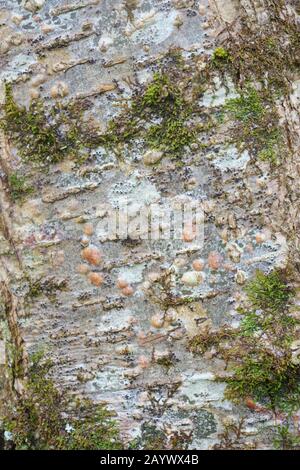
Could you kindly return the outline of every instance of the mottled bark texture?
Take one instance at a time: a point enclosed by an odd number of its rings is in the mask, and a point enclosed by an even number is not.
[[[244,287],[258,270],[268,273],[278,269],[294,289],[293,312],[297,317],[299,270],[299,139],[300,121],[299,1],[285,0],[44,0],[0,0],[0,68],[2,120],[0,164],[0,236],[1,328],[0,332],[2,417],[9,402],[26,395],[27,370],[31,355],[40,351],[53,362],[49,374],[58,391],[105,404],[115,414],[124,448],[129,445],[147,448],[187,446],[203,450],[214,446],[271,449],[273,428],[287,419],[250,400],[236,403],[224,399],[225,381],[231,372],[214,347],[200,355],[192,355],[189,345],[194,336],[240,323],[239,310],[248,304]],[[101,231],[100,222],[105,218],[108,204],[114,207],[125,195],[129,202],[129,217],[134,226],[139,208],[167,201],[200,200],[205,213],[205,238],[203,248],[184,234],[182,241],[152,241],[140,239],[136,229],[123,239],[112,240]],[[54,124],[65,108],[65,114],[58,127]],[[167,82],[161,83],[155,76],[168,76]],[[172,109],[163,108],[171,99]],[[293,418],[297,423],[298,414],[294,409]]]

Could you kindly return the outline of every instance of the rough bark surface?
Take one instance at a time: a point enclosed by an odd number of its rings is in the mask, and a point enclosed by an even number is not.
[[[23,394],[29,354],[41,350],[54,362],[50,377],[61,391],[105,403],[115,412],[125,446],[153,426],[171,435],[179,431],[191,436],[190,448],[207,449],[217,443],[228,422],[238,422],[243,417],[243,442],[245,447],[270,448],[266,429],[274,427],[277,418],[267,410],[258,412],[224,399],[225,384],[215,378],[228,375],[225,362],[212,352],[196,357],[187,349],[190,339],[204,329],[234,323],[238,318],[237,310],[245,302],[244,284],[257,270],[290,269],[296,290],[299,267],[299,185],[300,77],[295,73],[289,79],[289,92],[276,103],[288,150],[276,167],[255,157],[251,148],[240,150],[238,145],[226,143],[227,127],[216,127],[202,135],[192,150],[186,146],[176,158],[163,157],[155,166],[147,164],[147,146],[137,141],[132,148],[122,148],[117,152],[98,147],[85,162],[79,164],[69,157],[44,169],[23,161],[11,140],[2,131],[0,162],[0,263],[2,336],[0,346],[3,396]],[[1,103],[5,103],[5,82],[12,83],[15,100],[26,107],[38,95],[48,108],[55,102],[90,101],[84,118],[90,129],[97,125],[104,129],[111,118],[118,115],[124,103],[151,81],[159,60],[172,48],[180,49],[185,61],[198,57],[199,71],[216,48],[231,39],[243,41],[239,36],[245,21],[250,31],[267,29],[275,5],[281,18],[287,25],[300,23],[298,2],[274,2],[267,0],[143,0],[139,1],[109,0],[30,1],[2,0],[0,4],[0,61]],[[130,238],[111,241],[100,232],[99,223],[105,216],[107,204],[115,206],[122,195],[130,202],[130,218],[133,223],[139,206],[187,197],[202,201],[205,214],[205,239],[203,248],[183,240],[170,244],[168,240],[153,242]],[[224,86],[222,79],[214,78],[199,102],[206,114],[237,94],[236,84],[229,77]],[[21,200],[12,200],[9,175],[18,172],[34,190]],[[190,272],[193,260],[204,259],[205,278],[200,285],[188,286],[182,282],[183,273]],[[90,243],[102,252],[102,264],[93,267],[82,259],[82,250]],[[133,287],[133,295],[124,295],[115,283],[121,276]],[[100,273],[105,281],[98,288],[84,270]]]

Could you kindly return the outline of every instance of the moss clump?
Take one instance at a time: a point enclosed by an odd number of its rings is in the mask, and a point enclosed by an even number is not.
[[[1,127],[16,146],[22,159],[26,162],[30,162],[41,165],[47,165],[59,162],[67,156],[78,158],[82,155],[83,148],[88,145],[81,122],[81,112],[78,107],[74,106],[63,107],[62,105],[56,105],[47,112],[42,102],[39,100],[32,101],[28,109],[24,106],[18,105],[14,98],[11,84],[6,83],[5,88],[5,93],[4,116],[1,122]]]
[[[195,353],[203,353],[208,349],[214,346],[217,350],[219,355],[225,360],[232,370],[232,375],[227,380],[226,397],[235,401],[242,401],[249,397],[262,403],[273,410],[281,410],[290,411],[299,407],[300,393],[300,366],[293,362],[290,346],[296,335],[297,326],[299,322],[289,313],[288,305],[292,294],[282,276],[279,272],[275,271],[267,275],[257,271],[255,278],[246,287],[249,303],[249,309],[240,311],[242,318],[239,329],[224,328],[217,332],[208,332],[192,339],[190,345],[191,350]]]
[[[273,444],[276,450],[300,450],[300,438],[299,429],[290,429],[296,426],[289,426],[289,422],[288,424],[280,425],[276,427],[275,431],[275,435],[273,439]]]
[[[145,90],[141,98],[137,100],[134,106],[135,108],[139,108],[144,113],[148,107],[159,114],[174,114],[183,107],[184,101],[178,88],[173,84],[171,82],[167,75],[163,74],[155,73],[152,81]]]
[[[297,322],[289,313],[287,306],[291,296],[291,292],[280,274],[276,271],[266,275],[258,271],[255,277],[246,288],[251,307],[251,311],[240,311],[243,316],[239,332],[239,340],[240,352],[237,356],[242,363],[235,367],[233,376],[228,380],[227,397],[235,398],[250,396],[261,402],[265,403],[273,409],[284,409],[293,408],[300,398],[300,367],[292,362],[292,355],[289,346],[295,337]]]
[[[194,139],[194,133],[190,131],[183,121],[178,120],[166,119],[162,124],[156,125],[151,126],[148,131],[146,136],[146,140],[150,147],[153,148],[176,154],[185,146],[188,146]]]
[[[239,24],[241,27],[239,34],[240,40],[238,40],[235,34],[230,35],[226,43],[226,49],[230,56],[231,61],[227,64],[226,71],[230,72],[237,83],[242,84],[245,78],[256,82],[267,83],[268,88],[274,92],[281,94],[289,93],[290,87],[290,83],[295,72],[299,71],[300,61],[299,54],[295,53],[299,48],[299,27],[291,15],[289,20],[286,15],[282,15],[282,8],[283,10],[286,2],[280,0],[275,2],[269,2],[268,7],[269,22],[262,28],[255,28],[253,24],[249,24],[249,19],[246,13],[240,19]]]
[[[264,142],[265,140],[264,146],[258,153],[258,158],[262,161],[273,163],[275,164],[277,162],[280,151],[282,151],[282,136],[280,130],[274,129],[265,134]]]
[[[247,284],[246,291],[249,299],[253,307],[257,309],[261,309],[267,312],[277,312],[283,309],[287,303],[291,295],[291,291],[283,280],[282,277],[278,271],[274,271],[267,275],[260,271],[257,271],[255,278]]]
[[[177,85],[172,83],[170,78],[165,73],[155,73],[152,81],[141,94],[137,94],[133,99],[131,106],[124,114],[119,116],[108,124],[108,132],[102,136],[103,142],[109,145],[116,145],[124,143],[130,143],[134,138],[142,139],[150,148],[164,151],[165,154],[178,155],[184,146],[188,146],[195,138],[195,131],[187,125],[187,121],[192,113],[191,105],[184,99],[183,94]]]
[[[0,123],[1,127],[17,148],[21,157],[25,162],[29,162],[39,165],[48,165],[58,163],[68,156],[80,161],[88,156],[91,149],[101,146],[113,151],[118,155],[123,145],[132,143],[135,138],[141,140],[151,148],[159,149],[172,155],[178,155],[184,146],[188,146],[195,139],[195,132],[187,122],[193,113],[192,100],[187,100],[184,96],[184,90],[177,85],[184,74],[183,70],[177,71],[182,67],[181,56],[177,51],[171,51],[165,58],[166,62],[165,69],[159,73],[155,73],[152,82],[141,91],[137,91],[131,101],[119,115],[108,123],[106,132],[101,134],[97,129],[90,129],[84,121],[83,114],[89,105],[88,101],[79,103],[75,101],[66,104],[58,103],[51,107],[46,106],[41,100],[33,100],[28,107],[18,105],[13,95],[12,85],[6,82],[5,89],[6,100],[3,107],[4,115]],[[171,66],[172,80],[164,70]],[[185,87],[190,79],[185,76]]]
[[[214,64],[218,67],[222,66],[226,64],[231,61],[231,57],[230,54],[225,48],[221,47],[217,47],[214,52],[212,56],[212,60]]]
[[[191,339],[189,343],[189,350],[195,354],[204,354],[208,350],[215,346],[215,345],[232,338],[233,333],[231,329],[225,327],[220,329],[217,331],[211,331],[208,329],[206,329],[199,334],[195,336]]]
[[[13,447],[17,450],[47,450],[51,449],[64,450],[80,449],[85,450],[112,449],[119,449],[118,432],[115,422],[111,418],[111,414],[101,405],[95,405],[88,401],[78,400],[70,411],[70,402],[63,394],[58,391],[52,381],[48,376],[49,371],[51,367],[51,363],[42,359],[42,355],[38,353],[31,357],[27,383],[25,392],[15,405],[8,409],[4,422],[4,428],[13,434]]]
[[[249,86],[241,95],[240,97],[228,100],[225,107],[235,120],[240,121],[247,123],[256,122],[260,121],[263,117],[265,112],[265,108],[262,99],[257,90]]]
[[[258,348],[253,345],[245,356],[239,358],[243,360],[243,364],[235,367],[233,376],[226,380],[227,384],[226,397],[235,401],[239,401],[250,397],[266,406],[274,411],[279,410],[289,412],[298,408],[300,396],[300,384],[299,386],[300,373],[299,366],[296,366],[291,363],[291,353],[278,348],[278,355],[283,354],[283,357],[278,357],[268,349],[263,347]]]
[[[32,187],[26,182],[26,178],[23,176],[21,176],[16,173],[13,173],[8,176],[8,183],[10,190],[10,194],[13,201],[21,200],[22,199],[26,196],[30,194],[34,191]]]
[[[61,449],[72,450],[119,450],[123,448],[119,439],[118,430],[115,422],[112,418],[112,414],[102,405],[95,404],[88,400],[77,400],[75,412],[80,418],[73,417],[67,421],[71,429],[67,436],[62,436],[59,444]]]
[[[229,35],[225,44],[216,49],[212,57],[210,70],[218,69],[220,75],[230,74],[238,88],[242,89],[241,98],[229,102],[227,111],[233,111],[231,117],[237,116],[232,131],[233,139],[252,148],[255,154],[261,161],[268,162],[274,165],[280,163],[280,157],[287,155],[290,148],[290,143],[283,129],[280,129],[279,119],[274,98],[290,95],[291,85],[300,68],[300,55],[294,52],[299,50],[299,26],[292,15],[282,15],[285,5],[285,1],[281,0],[276,2],[268,2],[268,22],[264,28],[258,28],[253,22],[249,22],[249,15],[241,8],[238,34]],[[259,84],[263,92],[258,93],[261,99],[257,100],[254,93],[244,88],[247,82]]]
[[[250,145],[257,155],[261,160],[276,163],[282,146],[282,135],[279,129],[279,118],[272,97],[267,90],[258,91],[249,84],[245,89],[241,91],[240,97],[228,100],[224,107],[225,114],[234,121],[234,127],[232,127],[232,134],[234,138],[246,144]]]

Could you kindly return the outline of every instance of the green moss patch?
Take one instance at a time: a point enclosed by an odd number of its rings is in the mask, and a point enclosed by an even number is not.
[[[222,47],[217,47],[214,52],[212,56],[212,60],[215,66],[219,67],[223,67],[223,66],[228,64],[231,60],[231,57],[229,51]]]
[[[27,182],[26,177],[20,175],[16,173],[11,173],[8,177],[8,186],[9,184],[11,198],[15,201],[24,199],[26,196],[32,194],[34,190]]]
[[[279,126],[279,118],[272,95],[266,90],[259,91],[249,84],[245,89],[241,90],[238,98],[228,99],[224,107],[224,111],[227,116],[233,123],[231,134],[234,140],[237,140],[245,145],[250,146],[260,160],[276,163],[283,152],[283,136]]]
[[[121,449],[116,423],[112,419],[111,414],[104,406],[95,404],[87,400],[70,401],[65,395],[56,388],[53,382],[49,377],[49,372],[51,368],[51,363],[43,359],[42,355],[38,353],[31,357],[26,390],[15,405],[8,408],[4,423],[4,428],[12,433],[13,448],[17,450],[80,450]]]
[[[235,81],[238,85],[242,85],[245,79],[262,83],[267,85],[270,90],[275,93],[281,94],[289,93],[290,87],[290,82],[294,73],[299,71],[300,63],[299,47],[300,43],[299,27],[295,21],[286,19],[281,13],[285,6],[285,2],[280,0],[268,5],[268,11],[269,19],[268,23],[262,28],[257,25],[249,24],[249,16],[245,16],[245,20],[242,15],[239,22],[241,26],[238,36],[239,40],[235,34],[230,35],[226,41],[225,48],[221,47],[217,48],[213,57],[214,59],[213,64],[219,68],[221,63],[223,71],[228,71],[233,77]],[[227,59],[227,54],[230,60]]]
[[[149,148],[163,151],[167,154],[178,155],[183,148],[190,145],[195,139],[195,133],[191,125],[186,124],[192,113],[191,106],[184,97],[182,92],[176,84],[171,82],[169,76],[164,73],[155,73],[152,81],[141,93],[137,93],[133,99],[130,108],[125,112],[110,122],[107,133],[103,138],[104,142],[116,145],[124,143],[130,143],[134,139],[141,139],[147,144]]]
[[[7,135],[18,149],[20,157],[26,162],[30,162],[41,165],[47,165],[60,162],[67,156],[75,158],[82,157],[84,148],[89,146],[89,142],[86,137],[84,128],[81,117],[82,113],[78,106],[72,105],[65,106],[58,104],[47,111],[41,100],[36,100],[32,101],[28,109],[24,106],[18,105],[14,98],[11,84],[6,83],[5,92],[4,116],[1,122],[1,126]]]
[[[287,412],[298,409],[300,397],[300,366],[293,361],[290,345],[297,337],[297,327],[299,323],[289,312],[289,304],[292,294],[281,274],[275,271],[267,275],[259,271],[246,288],[249,304],[249,310],[240,310],[241,318],[240,328],[235,329],[224,327],[215,332],[208,330],[193,338],[190,343],[190,348],[193,352],[202,354],[212,347],[216,348],[219,354],[228,364],[232,373],[227,380],[226,397],[234,401],[243,401],[249,397],[254,400],[273,410],[283,410]]]

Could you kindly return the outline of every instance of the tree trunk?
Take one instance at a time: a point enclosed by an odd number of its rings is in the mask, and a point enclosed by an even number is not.
[[[216,381],[216,377],[229,377],[230,369],[214,347],[197,357],[190,352],[191,340],[198,335],[240,322],[239,309],[247,306],[245,286],[258,270],[268,273],[278,269],[297,294],[293,301],[296,306],[299,271],[299,136],[300,62],[296,45],[299,20],[299,1],[246,0],[100,1],[13,1],[0,1],[2,127],[0,165],[0,264],[2,336],[0,340],[2,395],[9,401],[20,400],[25,393],[31,354],[40,351],[54,363],[49,373],[54,385],[66,395],[83,397],[105,405],[115,414],[124,448],[138,437],[147,449],[159,430],[162,441],[158,445],[172,447],[176,435],[182,444],[202,450],[224,443],[224,432],[228,432],[228,423],[243,421],[251,436],[241,433],[227,439],[228,448],[272,448],[269,436],[260,433],[261,424],[272,429],[276,423],[272,411],[254,413],[243,401],[237,405],[224,399],[225,382]],[[138,232],[139,214],[148,212],[151,205],[163,205],[166,210],[193,201],[199,203],[204,215],[204,240],[194,238],[192,225],[176,239],[150,240]],[[262,121],[253,124],[256,110],[237,119],[225,106],[252,87],[263,95]],[[127,201],[129,227],[120,219],[119,234],[114,238],[112,221],[117,207]],[[40,102],[48,122],[26,124],[31,102]],[[7,108],[7,83],[12,84],[13,99],[22,115],[21,122]],[[61,114],[64,106],[67,110],[53,141],[50,133],[56,119],[51,110]],[[263,140],[272,128],[280,130],[280,140]],[[103,145],[91,145],[101,134],[106,136]],[[160,230],[169,228],[167,215],[162,218]],[[167,82],[155,81],[155,74],[169,77]],[[108,123],[114,119],[116,124],[107,135]],[[105,230],[105,222],[110,223],[110,232]],[[197,111],[188,111],[197,104]]]

